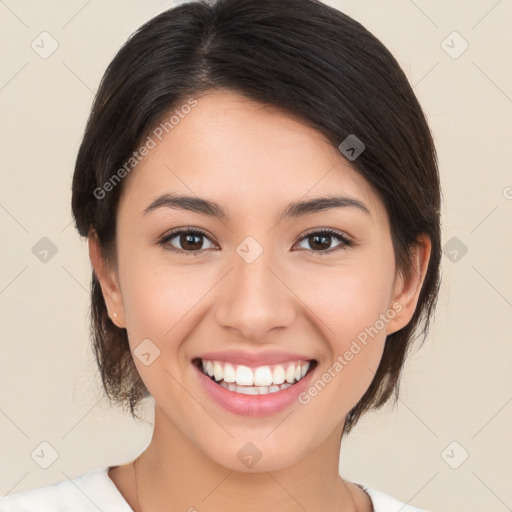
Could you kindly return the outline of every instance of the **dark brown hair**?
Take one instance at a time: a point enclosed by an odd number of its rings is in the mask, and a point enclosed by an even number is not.
[[[196,97],[216,89],[231,90],[264,104],[277,105],[320,132],[336,147],[350,135],[354,135],[365,144],[365,149],[351,164],[370,184],[381,199],[389,217],[397,269],[407,278],[410,270],[410,250],[421,233],[428,235],[432,243],[430,261],[414,315],[405,327],[387,337],[381,362],[369,388],[347,417],[344,432],[348,433],[364,412],[382,406],[392,394],[398,399],[400,373],[412,342],[421,334],[426,337],[437,299],[440,281],[439,269],[441,256],[440,213],[441,194],[435,147],[425,116],[404,73],[395,59],[382,43],[359,23],[343,13],[316,0],[214,0],[183,3],[158,15],[139,28],[122,47],[109,65],[100,83],[77,157],[72,186],[72,208],[77,230],[84,237],[95,233],[107,261],[115,262],[116,211],[125,179],[105,192],[103,187],[128,160],[150,131],[163,117],[192,96]],[[91,317],[93,345],[105,392],[111,403],[127,406],[135,419],[137,406],[149,393],[139,376],[131,355],[126,330],[116,327],[109,318],[98,280],[93,271]]]

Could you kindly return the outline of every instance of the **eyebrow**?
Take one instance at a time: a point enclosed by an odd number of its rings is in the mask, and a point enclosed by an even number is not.
[[[330,209],[337,208],[355,208],[371,216],[369,209],[360,200],[346,196],[329,196],[315,198],[304,201],[291,202],[279,216],[280,220],[316,213]],[[164,207],[175,209],[181,209],[226,220],[229,218],[225,210],[218,204],[212,201],[197,197],[166,193],[153,201],[143,212],[144,215],[148,214],[157,209]]]

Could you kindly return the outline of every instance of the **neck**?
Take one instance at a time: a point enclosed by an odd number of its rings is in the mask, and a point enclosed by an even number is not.
[[[232,470],[213,461],[187,439],[157,406],[155,410],[155,426],[150,444],[136,462],[136,479],[139,507],[135,512],[147,512],[153,510],[208,510],[214,512],[237,510],[253,512],[267,509],[277,512],[297,511],[298,507],[307,510],[322,510],[326,512],[357,512],[354,499],[347,485],[339,475],[339,462],[340,440],[343,423],[339,425],[325,442],[305,457],[290,467],[274,471],[246,472]]]

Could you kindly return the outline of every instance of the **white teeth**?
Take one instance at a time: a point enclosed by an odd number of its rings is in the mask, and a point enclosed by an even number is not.
[[[217,381],[218,381],[222,380],[223,376],[223,370],[222,366],[219,361],[214,361],[213,366],[214,376]]]
[[[207,375],[214,378],[217,382],[232,385],[234,390],[240,386],[253,386],[260,394],[264,394],[286,388],[303,378],[310,367],[310,361],[304,362],[299,361],[294,363],[279,364],[270,366],[268,365],[253,368],[243,365],[234,365],[227,362],[207,360],[201,360],[203,372]],[[249,394],[258,394],[250,390]],[[286,387],[282,386],[286,383]]]
[[[273,384],[277,384],[276,385],[284,383],[286,374],[284,369],[282,365],[277,365],[274,369],[272,373],[272,378]]]
[[[268,386],[272,384],[273,380],[272,373],[267,365],[262,367],[258,367],[254,372],[254,386]]]
[[[221,380],[218,384],[228,390],[242,394],[251,395],[263,395],[276,392],[287,388],[292,385],[287,383],[281,385],[261,386],[239,386],[232,383],[227,383]]]
[[[241,365],[236,367],[236,383],[239,385],[253,386],[254,382],[252,369],[246,366]]]
[[[224,366],[223,379],[226,383],[234,383],[236,380],[236,373],[235,369],[232,364],[228,363],[227,362]]]
[[[286,382],[290,383],[290,384],[294,382],[295,378],[295,365],[291,364],[293,365],[289,365],[286,371],[286,375],[285,378]]]
[[[238,387],[237,388],[237,392],[241,392],[240,389],[242,389],[243,394],[252,395],[258,395],[259,393],[258,389],[257,387],[249,386],[244,387],[246,388]]]

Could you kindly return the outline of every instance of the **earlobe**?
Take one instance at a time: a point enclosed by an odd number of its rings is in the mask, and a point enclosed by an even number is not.
[[[389,322],[387,328],[387,334],[391,334],[406,326],[414,315],[429,263],[431,250],[431,243],[430,239],[427,235],[421,234],[412,248],[410,254],[411,263],[411,267],[409,275],[406,280],[405,276],[399,275],[396,280],[393,299],[390,305],[398,312],[391,322]],[[400,303],[400,309],[396,306]]]
[[[88,237],[89,253],[90,260],[95,274],[100,284],[105,303],[107,307],[110,318],[115,325],[121,328],[125,328],[124,317],[124,310],[121,293],[118,282],[118,278],[115,271],[108,266],[102,253],[96,234],[92,230]]]

